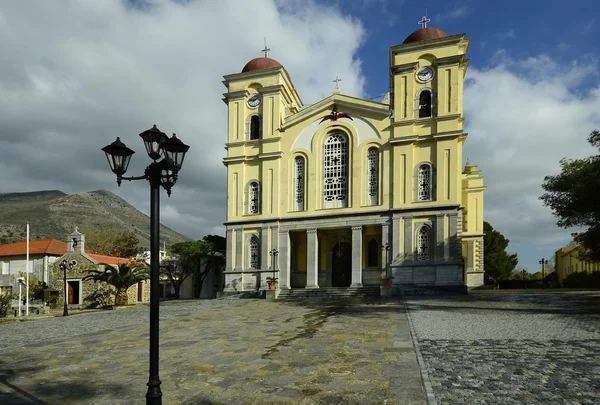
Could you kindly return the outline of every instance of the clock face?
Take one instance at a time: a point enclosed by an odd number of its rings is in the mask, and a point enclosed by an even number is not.
[[[435,72],[433,68],[429,66],[426,66],[417,71],[416,76],[417,80],[423,83],[429,81],[433,79],[435,75]]]
[[[260,94],[256,93],[249,97],[249,98],[247,101],[248,106],[252,108],[255,108],[259,106],[262,102],[262,97]]]

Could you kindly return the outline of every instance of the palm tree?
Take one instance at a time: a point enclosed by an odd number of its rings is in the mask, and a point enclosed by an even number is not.
[[[116,268],[109,264],[101,263],[103,270],[90,270],[88,275],[84,276],[82,281],[91,280],[104,282],[116,288],[115,301],[114,305],[122,305],[127,302],[127,290],[132,286],[143,280],[149,279],[150,275],[150,270],[145,264],[137,263],[128,264],[122,263],[118,263]]]

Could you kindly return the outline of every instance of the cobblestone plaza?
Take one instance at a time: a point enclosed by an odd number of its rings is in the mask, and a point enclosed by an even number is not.
[[[164,404],[505,404],[524,403],[555,404],[600,404],[600,293],[573,293],[515,294],[487,293],[444,298],[372,299],[276,301],[228,298],[219,300],[167,302],[161,304],[161,377]],[[130,308],[0,325],[0,404],[144,404],[148,371],[148,306],[142,305]]]

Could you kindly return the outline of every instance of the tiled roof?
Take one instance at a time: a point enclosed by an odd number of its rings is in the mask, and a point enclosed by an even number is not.
[[[50,240],[37,240],[29,242],[29,251],[30,255],[37,254],[44,254],[57,256],[61,256],[65,254],[67,249],[67,243],[52,239]],[[0,245],[0,257],[5,256],[10,256],[25,255],[27,251],[26,241],[3,245]]]
[[[67,243],[52,239],[50,240],[37,240],[29,242],[29,255],[38,255],[42,254],[59,257],[63,255],[67,252]],[[15,256],[19,256],[26,255],[27,249],[26,242],[17,242],[12,244],[0,245],[0,257]],[[129,264],[135,262],[135,260],[102,255],[98,255],[87,251],[85,253],[90,257],[100,263],[103,263],[115,265],[119,263],[124,263]]]

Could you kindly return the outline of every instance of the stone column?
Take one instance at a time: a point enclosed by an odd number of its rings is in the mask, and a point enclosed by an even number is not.
[[[306,288],[319,288],[318,281],[318,246],[317,229],[307,229],[307,277]]]
[[[411,264],[413,260],[413,238],[412,221],[412,217],[405,217],[404,220],[404,263]]]
[[[290,289],[290,255],[291,257],[289,238],[289,230],[280,230],[279,233],[278,248],[279,254],[278,259],[279,281],[279,289]]]
[[[352,282],[351,287],[362,287],[362,226],[353,226],[352,229]]]

